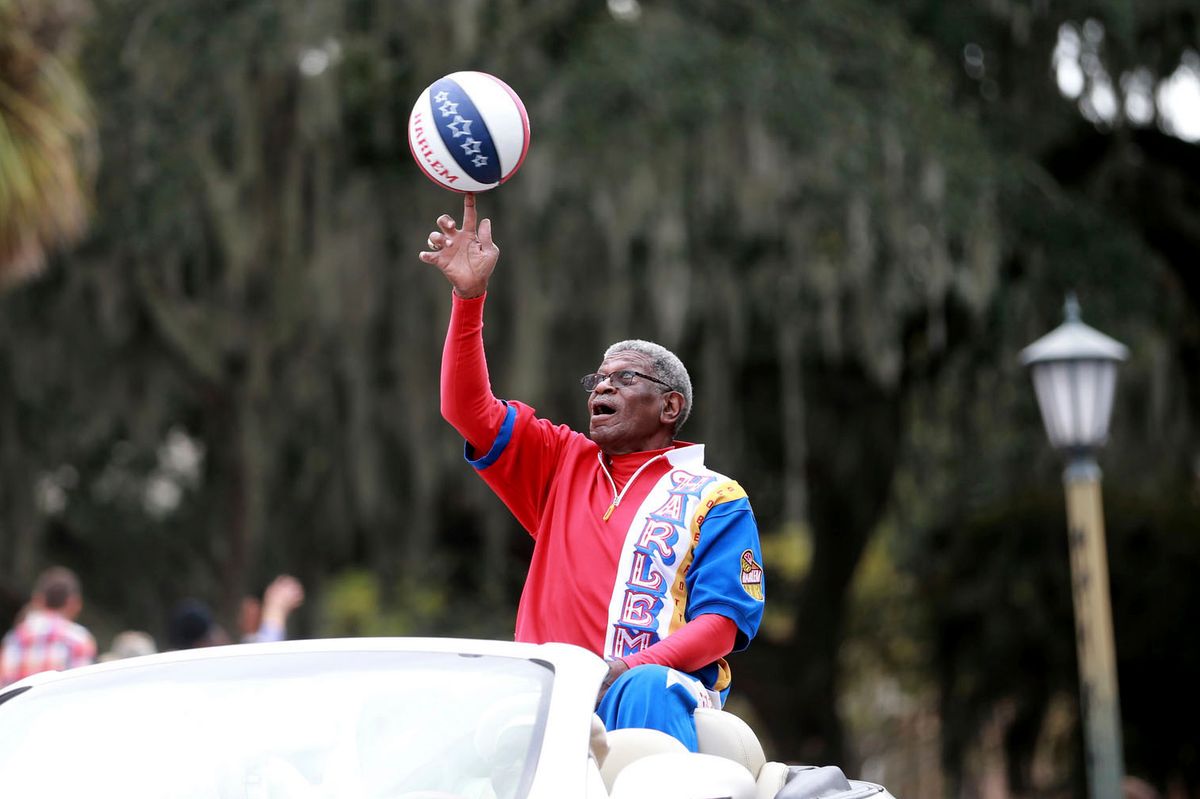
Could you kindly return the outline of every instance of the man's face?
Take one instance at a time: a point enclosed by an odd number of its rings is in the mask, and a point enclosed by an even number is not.
[[[669,393],[665,387],[639,376],[630,386],[615,385],[610,379],[598,384],[589,396],[590,436],[606,454],[612,455],[664,448],[672,443],[672,431],[678,410],[680,395]],[[611,374],[628,369],[656,377],[650,357],[637,352],[619,351],[604,361],[596,371],[602,374]]]

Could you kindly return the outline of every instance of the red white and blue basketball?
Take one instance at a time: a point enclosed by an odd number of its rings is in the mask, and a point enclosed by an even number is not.
[[[463,71],[450,74],[436,81],[424,90],[417,100],[410,115],[408,130],[409,145],[414,158],[426,176],[441,186],[461,193],[487,191],[510,179],[523,162],[529,148],[530,128],[527,112],[519,96],[503,81],[487,73]]]

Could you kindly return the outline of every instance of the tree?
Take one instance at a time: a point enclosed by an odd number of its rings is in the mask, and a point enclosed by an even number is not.
[[[1000,705],[1017,708],[1006,742],[1013,790],[1039,790],[1030,777],[1034,742],[1045,730],[1055,701],[1078,702],[1069,627],[1061,504],[1041,494],[1057,482],[1058,463],[1042,439],[1027,379],[1016,364],[1015,352],[1060,322],[1059,307],[1068,289],[1082,293],[1087,320],[1131,345],[1133,356],[1122,372],[1111,443],[1103,455],[1110,520],[1109,544],[1129,770],[1157,782],[1195,785],[1196,773],[1186,734],[1147,710],[1181,702],[1186,691],[1154,653],[1183,633],[1173,613],[1153,613],[1137,601],[1145,575],[1129,568],[1132,541],[1177,563],[1196,563],[1173,519],[1195,505],[1196,397],[1196,311],[1194,269],[1198,146],[1172,136],[1154,88],[1187,63],[1200,31],[1196,11],[1178,2],[1029,4],[948,9],[935,3],[912,2],[902,10],[916,34],[927,40],[945,63],[957,63],[956,103],[980,114],[994,150],[1007,166],[998,205],[1004,238],[1001,286],[981,336],[920,392],[911,425],[925,434],[908,449],[896,498],[904,536],[899,545],[931,621],[933,667],[939,677],[946,734],[944,758],[953,776],[962,778],[963,752]],[[1011,679],[1021,651],[1037,653],[1036,679]],[[1070,780],[1082,792],[1082,756],[1075,736]],[[1045,529],[1051,546],[1036,555],[1027,550],[1034,529]],[[1001,610],[1023,602],[1037,605],[1010,611],[1021,627],[1010,627]],[[1157,752],[1144,747],[1148,729],[1157,730]],[[1134,676],[1157,670],[1164,679],[1145,682]]]
[[[413,98],[436,77],[467,67],[499,74],[522,95],[533,121],[533,147],[517,178],[478,200],[495,222],[503,257],[488,300],[489,369],[497,394],[526,400],[555,421],[579,422],[584,409],[573,371],[589,371],[608,342],[631,336],[657,339],[683,356],[699,390],[687,437],[707,443],[713,465],[744,483],[768,539],[812,542],[807,572],[792,575],[767,562],[770,627],[734,664],[736,691],[758,701],[779,758],[854,764],[837,709],[854,584],[868,542],[883,528],[899,531],[893,554],[910,576],[930,573],[910,648],[963,704],[946,757],[952,772],[997,692],[955,692],[950,675],[983,667],[960,630],[986,608],[973,586],[1005,586],[1027,550],[999,551],[996,564],[970,562],[972,547],[945,543],[963,527],[989,531],[988,508],[1011,502],[1048,530],[1044,506],[1015,501],[1053,471],[1014,352],[1054,325],[1064,288],[1080,288],[1087,318],[1158,360],[1129,364],[1125,394],[1156,438],[1122,450],[1130,462],[1160,464],[1135,476],[1143,488],[1186,462],[1195,409],[1172,391],[1195,315],[1165,294],[1185,273],[1148,247],[1151,209],[1187,214],[1188,182],[1156,194],[1164,173],[1125,165],[1127,135],[1086,120],[1056,91],[1048,69],[1060,24],[1090,7],[1016,3],[982,7],[844,0],[819,5],[755,0],[605,4],[545,0],[447,3],[331,2],[305,9],[271,0],[199,2],[104,0],[83,52],[104,152],[93,235],[57,269],[0,299],[0,544],[11,553],[16,529],[29,529],[26,560],[102,552],[82,573],[102,589],[94,607],[118,619],[194,592],[231,603],[257,581],[286,568],[312,590],[301,629],[337,634],[365,615],[388,623],[353,628],[507,636],[530,541],[461,461],[460,444],[438,416],[436,376],[448,303],[444,283],[414,259],[436,214],[457,209],[457,199],[431,186],[412,163],[403,134]],[[170,441],[187,441],[201,455],[194,479],[168,469]],[[173,504],[146,501],[163,479],[174,485]],[[1112,3],[1111,36],[1125,36],[1123,4]],[[332,596],[355,606],[355,615],[321,607]],[[1046,580],[1021,572],[1014,582],[1045,587]],[[1028,689],[1025,706],[1037,718],[1038,692]]]
[[[0,4],[0,289],[40,270],[50,250],[77,240],[84,230],[88,214],[88,189],[95,158],[95,132],[90,101],[74,69],[79,24],[87,11],[86,1],[30,2],[26,0],[3,0]]]

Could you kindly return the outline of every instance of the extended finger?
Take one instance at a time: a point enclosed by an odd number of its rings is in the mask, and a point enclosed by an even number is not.
[[[481,244],[489,247],[493,245],[492,236],[492,232],[490,219],[486,218],[479,223],[478,234],[478,239]]]
[[[423,251],[418,253],[419,260],[431,264],[436,265],[438,260],[438,253],[436,252]]]
[[[472,193],[465,193],[464,199],[463,230],[469,233],[475,232],[476,227],[476,220],[475,195]]]

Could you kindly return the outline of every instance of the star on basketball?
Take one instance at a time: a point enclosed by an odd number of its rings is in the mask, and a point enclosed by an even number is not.
[[[458,103],[456,103],[446,100],[438,109],[441,113],[443,117],[448,117],[457,114]]]
[[[465,142],[460,144],[465,154],[469,155],[481,153],[481,142],[471,137]]]
[[[438,103],[443,103],[450,97],[446,91],[439,91],[433,98],[433,102]]]
[[[476,155],[476,157],[472,160],[472,164],[477,167],[482,167],[488,163],[488,157],[480,155]]]
[[[466,119],[459,115],[456,115],[453,121],[447,124],[446,127],[453,132],[454,138],[457,138],[462,135],[466,135],[470,136],[470,130],[473,120]]]

